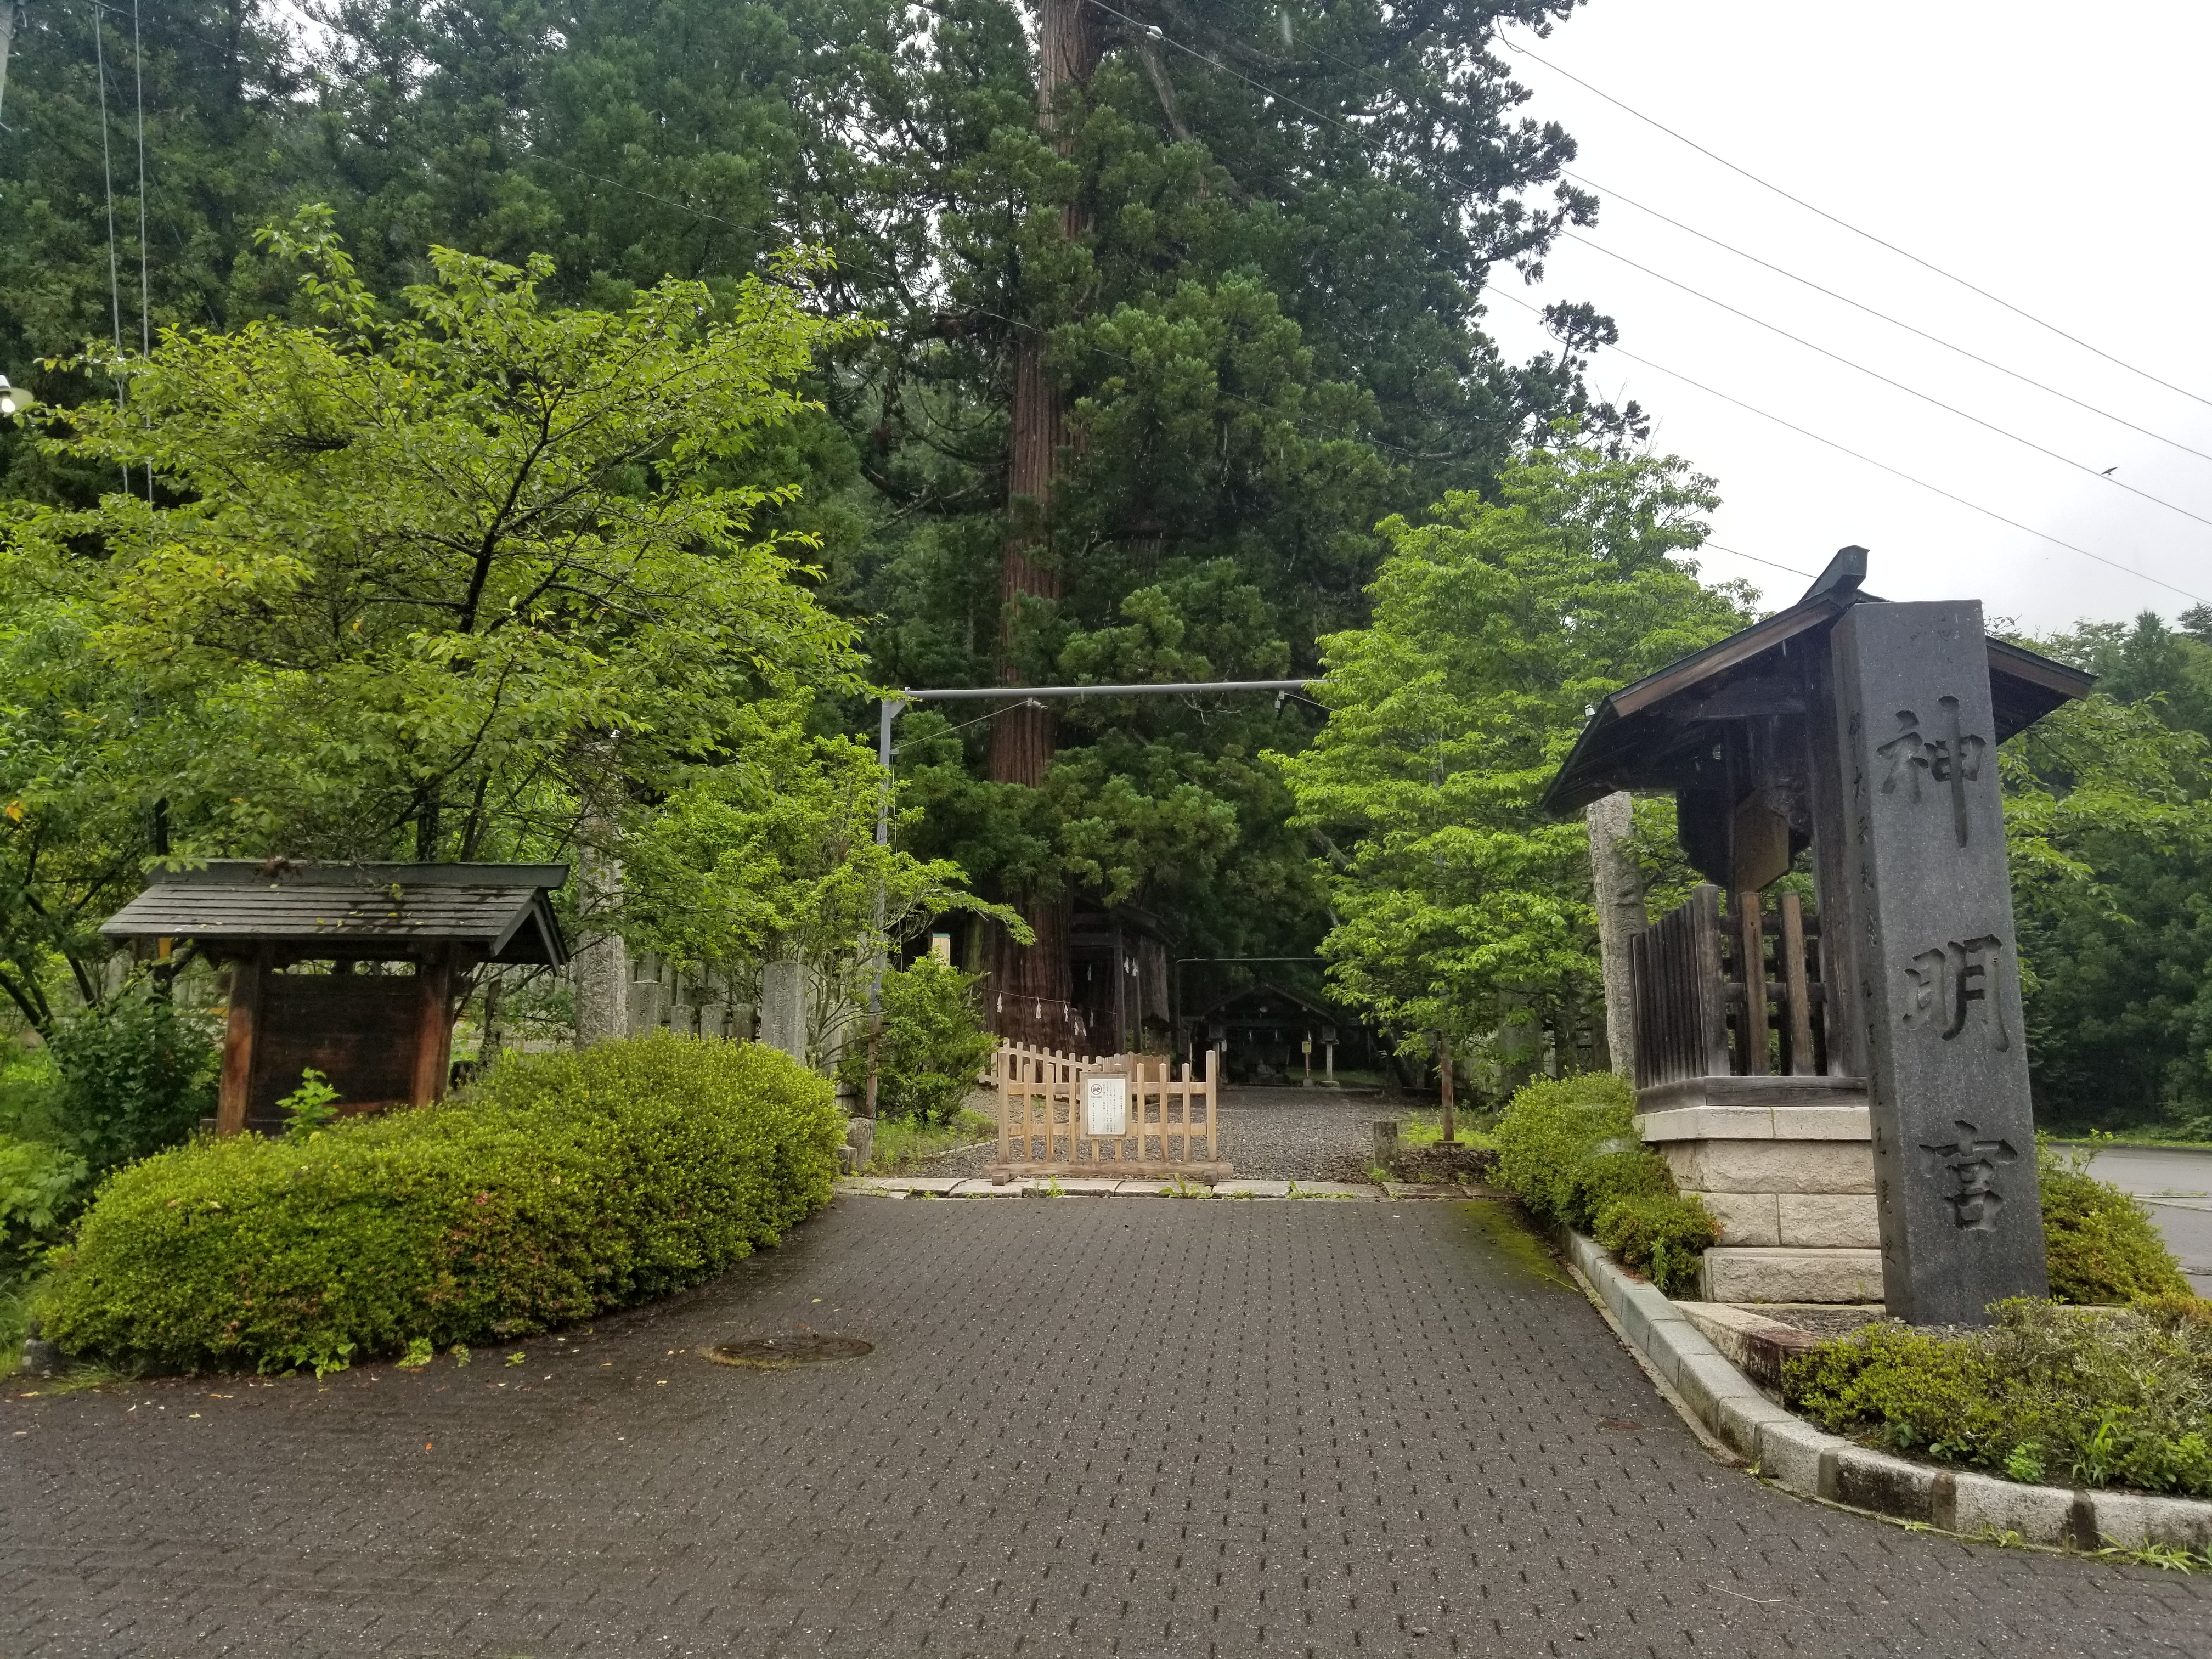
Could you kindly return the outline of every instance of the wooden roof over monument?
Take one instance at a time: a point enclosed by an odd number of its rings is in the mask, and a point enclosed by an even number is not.
[[[1617,790],[1679,789],[1692,780],[1727,722],[1806,712],[1802,681],[1791,643],[1823,632],[1855,605],[1887,603],[1860,588],[1866,573],[1866,549],[1844,548],[1796,605],[1607,696],[1593,710],[1571,752],[1547,788],[1540,805],[1553,813],[1567,814]],[[2094,676],[1991,637],[1986,642],[1997,742],[2002,742],[2065,702],[2089,693]]]
[[[458,946],[478,961],[559,966],[568,955],[549,897],[568,880],[567,865],[326,863],[216,860],[196,868],[155,872],[144,890],[100,928],[110,939],[161,937],[194,939],[213,954],[234,954],[242,947],[271,944],[306,957],[407,957],[434,945]]]

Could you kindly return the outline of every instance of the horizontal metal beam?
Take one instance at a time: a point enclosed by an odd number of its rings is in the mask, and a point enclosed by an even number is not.
[[[896,698],[906,702],[1097,696],[1133,696],[1234,691],[1302,691],[1314,682],[1308,679],[1136,684],[927,689],[902,689]]]

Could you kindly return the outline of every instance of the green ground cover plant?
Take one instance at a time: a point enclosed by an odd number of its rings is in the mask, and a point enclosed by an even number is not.
[[[301,1143],[254,1136],[200,1139],[133,1164],[109,1178],[32,1300],[45,1334],[68,1352],[133,1367],[333,1370],[358,1358],[516,1337],[665,1294],[722,1272],[827,1202],[843,1132],[830,1084],[769,1048],[662,1033],[573,1053],[507,1056],[465,1097],[441,1106],[338,1124]]]
[[[1612,1073],[1595,1073],[1531,1084],[1513,1095],[1493,1133],[1499,1156],[1493,1176],[1541,1218],[1591,1234],[1626,1266],[1644,1271],[1670,1297],[1693,1290],[1703,1251],[1718,1240],[1718,1224],[1698,1199],[1678,1194],[1664,1158],[1641,1142],[1633,1129],[1634,1095],[1626,1080]]]
[[[2128,1309],[2072,1308],[2047,1301],[2020,1299],[1997,1304],[1993,1328],[1942,1334],[1889,1323],[1872,1326],[1787,1363],[1784,1374],[1785,1401],[1823,1426],[1889,1449],[1937,1462],[1978,1468],[2021,1481],[2212,1496],[2212,1304],[2185,1294],[2149,1297]]]

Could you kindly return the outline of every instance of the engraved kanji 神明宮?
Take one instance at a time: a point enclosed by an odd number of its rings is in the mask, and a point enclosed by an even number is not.
[[[1902,1022],[1909,1028],[1941,1024],[1942,1039],[1948,1042],[1962,1035],[1973,1014],[1991,1049],[2002,1053],[2010,1047],[2001,996],[1996,994],[2003,962],[2002,940],[1987,933],[1965,941],[1954,941],[1917,953],[1904,967],[1907,992]]]
[[[1934,783],[1948,785],[1952,802],[1954,831],[1959,846],[1965,847],[1969,841],[1969,823],[1966,803],[1966,785],[1979,781],[1987,739],[1962,731],[1960,699],[1946,695],[1937,701],[1942,712],[1940,733],[1931,738],[1923,733],[1920,717],[1912,709],[1896,710],[1899,732],[1875,752],[1889,764],[1881,788],[1885,795],[1905,792],[1916,805],[1922,799],[1923,775]]]
[[[2009,1141],[1998,1138],[1979,1137],[1975,1123],[1964,1120],[1954,1120],[1960,1136],[1950,1144],[1922,1146],[1920,1150],[1929,1158],[1932,1165],[1950,1176],[1954,1189],[1943,1195],[1952,1208],[1955,1225],[1961,1230],[1993,1231],[2004,1200],[1995,1186],[1999,1164],[2013,1162],[2019,1155]]]

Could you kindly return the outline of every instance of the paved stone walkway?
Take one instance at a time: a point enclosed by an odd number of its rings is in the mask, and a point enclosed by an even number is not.
[[[2118,1655],[2212,1653],[2212,1581],[1919,1535],[1785,1497],[1708,1459],[1559,1270],[1485,1203],[1346,1204],[1063,1198],[961,1202],[849,1197],[745,1268],[677,1304],[602,1323],[595,1334],[410,1375],[370,1367],[329,1381],[143,1382],[129,1393],[9,1401],[0,1410],[0,1654],[30,1656],[1231,1656]],[[732,1370],[702,1359],[706,1345],[808,1326],[872,1340],[869,1357],[779,1373]]]

